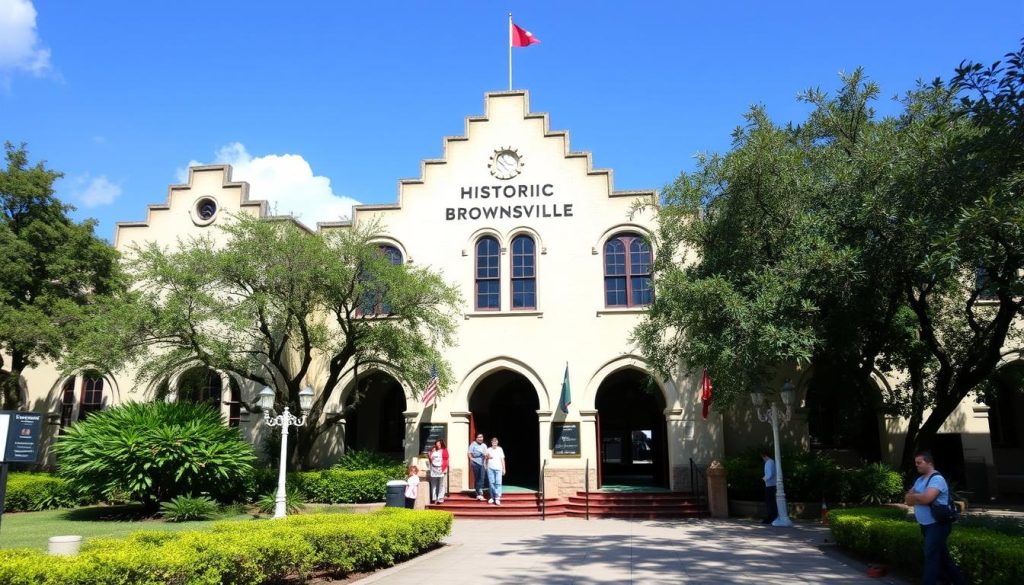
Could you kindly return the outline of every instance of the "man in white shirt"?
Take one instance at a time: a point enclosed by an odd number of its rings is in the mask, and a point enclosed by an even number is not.
[[[490,503],[500,506],[500,502],[502,486],[502,479],[506,472],[505,455],[499,444],[498,438],[495,437],[491,439],[491,447],[487,449],[485,457],[489,484],[490,484]]]

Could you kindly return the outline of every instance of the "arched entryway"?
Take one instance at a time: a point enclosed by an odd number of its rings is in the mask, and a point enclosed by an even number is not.
[[[664,395],[650,375],[630,367],[609,375],[599,386],[595,401],[598,412],[599,458],[600,467],[599,474],[602,487],[618,486],[668,487],[668,461]]]
[[[990,435],[1000,498],[1024,496],[1024,482],[1020,478],[1020,470],[1024,469],[1024,361],[1015,361],[999,368],[993,376],[991,383],[985,392],[985,402],[990,408],[988,415]]]
[[[816,365],[808,384],[806,403],[808,414],[808,427],[811,449],[829,454],[836,461],[847,466],[856,466],[865,461],[876,462],[881,460],[881,448],[880,417],[881,394],[875,386],[868,381],[845,374],[840,369],[826,365]]]
[[[406,400],[402,386],[396,379],[383,372],[375,372],[360,379],[360,392],[351,392],[346,400],[345,429],[345,449],[372,450],[387,454],[399,459],[404,459],[405,421],[403,413],[406,409]]]
[[[506,456],[507,474],[504,480],[504,485],[534,489],[538,487],[540,447],[538,414],[539,402],[536,390],[524,376],[510,370],[501,370],[487,376],[479,382],[472,392],[469,403],[471,414],[471,434],[483,433],[489,445],[491,437],[498,437]]]

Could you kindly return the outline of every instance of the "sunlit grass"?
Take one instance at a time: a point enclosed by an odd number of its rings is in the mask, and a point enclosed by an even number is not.
[[[64,535],[79,535],[86,539],[98,537],[122,537],[141,530],[179,531],[203,529],[218,521],[235,519],[240,520],[256,518],[253,514],[230,510],[211,520],[174,523],[157,519],[141,517],[141,507],[134,505],[120,506],[97,506],[67,510],[50,510],[37,512],[5,513],[0,524],[0,548],[21,548],[25,547],[46,550],[49,537]],[[351,512],[348,506],[308,504],[303,511],[313,513]]]

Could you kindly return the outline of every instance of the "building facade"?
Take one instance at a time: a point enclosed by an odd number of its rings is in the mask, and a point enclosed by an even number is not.
[[[380,222],[379,245],[392,261],[434,268],[460,287],[464,299],[456,345],[447,354],[457,380],[432,405],[424,406],[409,389],[385,372],[370,372],[369,390],[356,408],[346,410],[356,383],[350,374],[327,412],[334,425],[317,443],[316,461],[327,466],[350,448],[374,449],[414,460],[428,440],[443,436],[451,452],[453,489],[470,485],[466,449],[476,432],[499,438],[507,455],[508,483],[560,495],[601,484],[649,485],[689,491],[693,467],[770,441],[770,429],[745,408],[701,418],[700,375],[683,373],[669,380],[655,375],[630,341],[630,333],[652,299],[651,262],[657,252],[645,238],[655,230],[656,191],[615,191],[611,170],[593,169],[590,154],[571,151],[568,133],[549,129],[547,115],[530,112],[527,92],[488,93],[483,115],[466,119],[464,136],[445,138],[442,158],[423,161],[419,179],[400,181],[396,204],[356,206],[351,222],[319,223],[315,230],[345,230],[362,221]],[[150,240],[172,245],[180,237],[210,233],[233,212],[267,217],[267,204],[251,197],[246,183],[232,182],[230,166],[191,167],[187,184],[169,187],[166,203],[150,206],[145,221],[118,224],[114,244],[121,251]],[[1015,422],[1024,409],[1019,398],[999,406],[998,439],[991,434],[992,407],[966,401],[942,431],[956,438],[966,473],[969,465],[991,493],[1003,477],[1021,475],[1024,424]],[[29,409],[48,413],[52,436],[90,411],[127,401],[155,398],[132,390],[133,372],[106,376],[91,371],[65,377],[46,363],[25,376]],[[159,394],[168,398],[207,401],[221,408],[227,422],[258,443],[266,428],[246,407],[258,390],[218,372],[192,368],[169,379]],[[787,373],[797,382],[799,408],[784,430],[787,440],[813,448],[845,449],[833,432],[827,445],[815,444],[829,407],[804,371]],[[866,412],[860,436],[875,437],[882,461],[898,461],[903,421]],[[562,408],[562,385],[568,384],[571,401]],[[1007,368],[1018,359],[1008,351]],[[879,375],[878,385],[893,383]]]

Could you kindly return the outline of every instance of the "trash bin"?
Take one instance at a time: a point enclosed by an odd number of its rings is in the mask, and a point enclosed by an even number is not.
[[[385,507],[397,507],[401,508],[405,506],[405,499],[404,494],[407,484],[405,481],[397,480],[391,480],[387,482]]]

